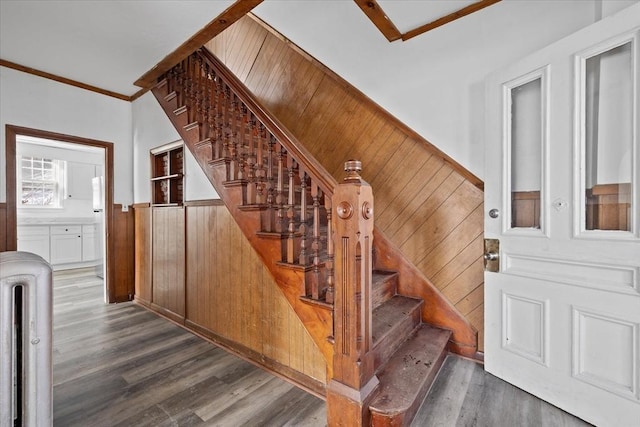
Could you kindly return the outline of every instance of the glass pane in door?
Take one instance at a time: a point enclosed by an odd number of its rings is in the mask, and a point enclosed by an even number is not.
[[[543,125],[542,119],[541,78],[537,78],[524,84],[511,88],[510,92],[511,104],[510,137],[511,161],[510,173],[511,179],[511,228],[540,228],[541,172],[542,133]]]
[[[585,96],[585,147],[585,230],[608,230],[631,231],[631,216],[633,132],[633,66],[632,43],[627,43],[586,59],[584,68]]]

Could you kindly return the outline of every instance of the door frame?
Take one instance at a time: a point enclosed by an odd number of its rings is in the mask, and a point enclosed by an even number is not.
[[[7,124],[5,129],[6,159],[6,205],[7,215],[5,232],[7,251],[17,251],[17,222],[16,141],[18,135],[40,138],[99,148],[103,148],[105,155],[105,231],[105,261],[106,295],[108,303],[116,302],[115,291],[113,258],[114,242],[110,237],[113,226],[113,174],[114,152],[113,143],[36,129]]]

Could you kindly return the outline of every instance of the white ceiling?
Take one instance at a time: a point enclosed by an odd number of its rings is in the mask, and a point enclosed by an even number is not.
[[[0,58],[18,64],[125,95],[132,95],[140,89],[132,84],[136,80],[232,4],[232,0],[195,1],[191,0],[140,0],[132,1],[110,0],[0,0]]]
[[[417,0],[412,1],[384,0],[378,0],[378,3],[385,12],[387,16],[396,26],[401,33],[403,33],[429,23],[439,18],[450,14],[478,1],[479,0],[433,0],[423,1]]]
[[[140,89],[132,83],[231,5],[232,0],[0,0],[0,58],[4,60],[128,96],[132,95]],[[382,0],[378,2],[398,28],[403,32],[434,20],[474,2],[467,0]],[[329,7],[336,7],[336,25],[358,28],[366,17],[351,0],[322,0]],[[287,1],[267,0],[255,9],[258,16],[262,10],[284,9],[279,12],[286,16]],[[369,21],[366,33],[377,38],[382,36]],[[339,13],[341,7],[353,7],[353,13]]]

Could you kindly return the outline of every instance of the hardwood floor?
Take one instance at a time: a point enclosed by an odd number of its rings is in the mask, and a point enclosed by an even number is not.
[[[95,277],[82,276],[82,272],[59,272],[54,278],[54,426],[183,426],[207,425],[224,426],[325,426],[325,405],[322,400],[209,343],[181,328],[132,303],[104,305],[102,295],[102,280]]]
[[[468,427],[584,427],[591,425],[486,372],[481,364],[455,356],[449,355],[445,361],[437,378],[412,423],[412,427],[443,427],[447,426]]]
[[[164,319],[132,303],[104,305],[102,280],[80,270],[54,273],[54,426],[250,426],[326,426],[324,401],[211,344]],[[480,364],[449,355],[441,372],[413,422],[413,427],[442,426],[490,426],[494,427],[589,426],[584,422],[486,373]]]

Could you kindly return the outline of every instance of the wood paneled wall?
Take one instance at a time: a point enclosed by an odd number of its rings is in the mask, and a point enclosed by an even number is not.
[[[479,332],[479,349],[483,349],[483,194],[481,181],[311,57],[248,15],[208,43],[207,47],[227,65],[274,115],[299,139],[336,179],[341,179],[344,162],[349,159],[360,159],[363,165],[362,175],[374,188],[377,230],[389,238],[422,273],[445,295]],[[389,84],[393,84],[393,76],[389,76]]]
[[[284,374],[291,377],[294,372],[299,372],[323,385],[326,381],[326,364],[322,355],[266,268],[224,205],[223,204],[186,206],[186,321],[233,343],[235,348],[242,347],[251,351],[250,358],[261,357],[266,365],[271,360],[293,371]]]
[[[136,204],[134,208],[135,234],[134,242],[135,252],[134,258],[135,274],[135,298],[148,305],[152,300],[152,210],[149,204]]]
[[[128,301],[132,299],[134,292],[134,219],[133,211],[130,209],[126,212],[122,212],[122,205],[116,203],[113,207],[113,224],[110,228],[110,240],[109,244],[111,249],[110,260],[110,275],[111,285],[109,291],[109,302],[119,302]]]
[[[175,320],[181,322],[185,315],[185,213],[183,207],[161,207],[152,209],[153,220],[152,225],[152,278],[153,282],[152,303],[166,310],[170,313],[164,313]]]
[[[0,252],[7,251],[7,209],[6,203],[0,203]]]

